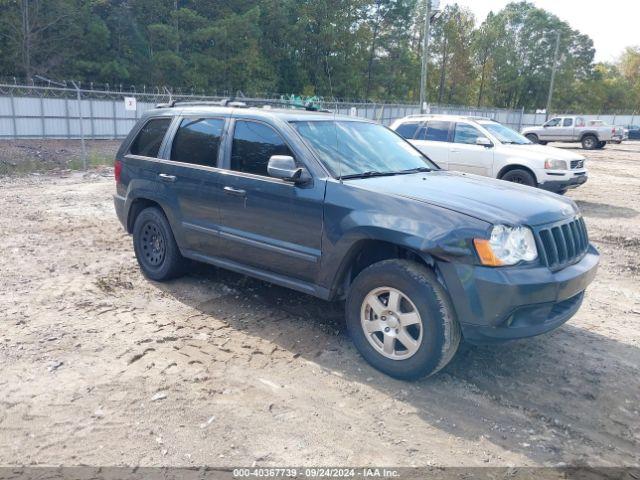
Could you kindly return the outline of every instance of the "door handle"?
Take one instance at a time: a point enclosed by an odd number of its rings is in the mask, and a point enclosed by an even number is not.
[[[161,173],[157,175],[162,181],[167,182],[175,182],[176,180],[176,176],[174,175],[170,175],[162,173]]]
[[[457,153],[460,151],[456,149],[450,149],[450,152],[453,153]]]
[[[225,194],[241,197],[245,197],[246,195],[246,191],[242,189],[237,189],[233,187],[227,186],[226,185],[223,189]]]

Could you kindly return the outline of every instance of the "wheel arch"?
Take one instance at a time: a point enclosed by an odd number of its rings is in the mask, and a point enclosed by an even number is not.
[[[599,142],[600,140],[600,139],[597,131],[589,130],[588,131],[582,132],[579,139],[580,143],[586,136],[594,136]]]
[[[149,207],[156,207],[160,209],[166,216],[166,213],[164,209],[158,201],[149,198],[143,197],[139,197],[132,200],[131,204],[129,207],[127,215],[126,228],[128,233],[132,233],[135,221],[138,215],[145,209]]]
[[[496,178],[500,179],[509,172],[513,170],[524,170],[531,174],[537,183],[539,183],[539,180],[535,172],[529,167],[523,164],[509,163],[501,168]]]
[[[444,281],[438,270],[435,258],[430,253],[416,250],[408,246],[383,240],[370,238],[360,240],[354,243],[348,251],[337,271],[330,290],[330,299],[341,299],[345,297],[351,284],[358,274],[371,265],[384,260],[395,259],[405,259],[414,261],[432,270],[445,288]]]

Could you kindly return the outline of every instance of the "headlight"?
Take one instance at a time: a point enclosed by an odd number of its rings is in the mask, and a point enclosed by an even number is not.
[[[477,252],[483,265],[494,266],[509,265],[513,265],[521,261],[531,261],[537,258],[538,255],[534,237],[532,231],[526,227],[510,227],[502,225],[495,225],[492,230],[490,239],[474,239],[474,244]]]
[[[567,170],[567,162],[564,160],[560,160],[546,159],[545,162],[544,167],[545,169],[556,170]]]

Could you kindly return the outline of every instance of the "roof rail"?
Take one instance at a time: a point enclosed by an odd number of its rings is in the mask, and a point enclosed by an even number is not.
[[[240,108],[247,108],[249,107],[248,103],[253,103],[262,104],[262,106],[281,106],[293,109],[303,109],[307,111],[324,112],[330,112],[330,110],[322,108],[312,102],[307,102],[306,104],[300,105],[293,104],[288,101],[279,100],[245,99],[247,101],[237,101],[232,98],[226,98],[219,101],[179,101],[173,100],[166,103],[160,103],[156,105],[156,108],[171,108],[179,106],[222,106]]]
[[[226,98],[219,101],[179,101],[173,100],[167,103],[161,103],[156,105],[156,108],[172,108],[178,106],[189,106],[210,105],[232,107],[239,107],[237,108],[247,107],[247,103],[236,101],[230,98]]]

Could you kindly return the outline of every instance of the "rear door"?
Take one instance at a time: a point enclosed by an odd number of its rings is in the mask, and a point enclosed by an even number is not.
[[[219,247],[220,202],[222,198],[218,158],[226,120],[221,117],[196,116],[180,118],[171,143],[167,145],[164,156],[167,161],[163,167],[164,175],[161,179],[173,193],[177,207],[177,216],[180,226],[182,242],[181,247],[189,253],[215,254]]]
[[[454,129],[453,142],[450,144],[449,157],[448,161],[450,170],[458,171],[487,176],[491,177],[494,157],[494,148],[475,144],[478,137],[486,137],[481,131],[471,124],[464,122],[457,122]]]
[[[424,153],[441,168],[448,169],[450,132],[452,122],[439,120],[429,120],[420,126],[412,142],[418,149]]]
[[[299,185],[269,176],[267,170],[268,159],[273,155],[288,155],[293,157],[299,165],[304,165],[300,157],[277,129],[265,122],[251,119],[235,119],[231,127],[230,146],[225,157],[226,170],[222,178],[221,190],[224,195],[221,211],[221,244],[220,255],[240,264],[295,278],[307,282],[313,282],[318,271],[321,251],[325,181],[314,178],[307,184]]]

